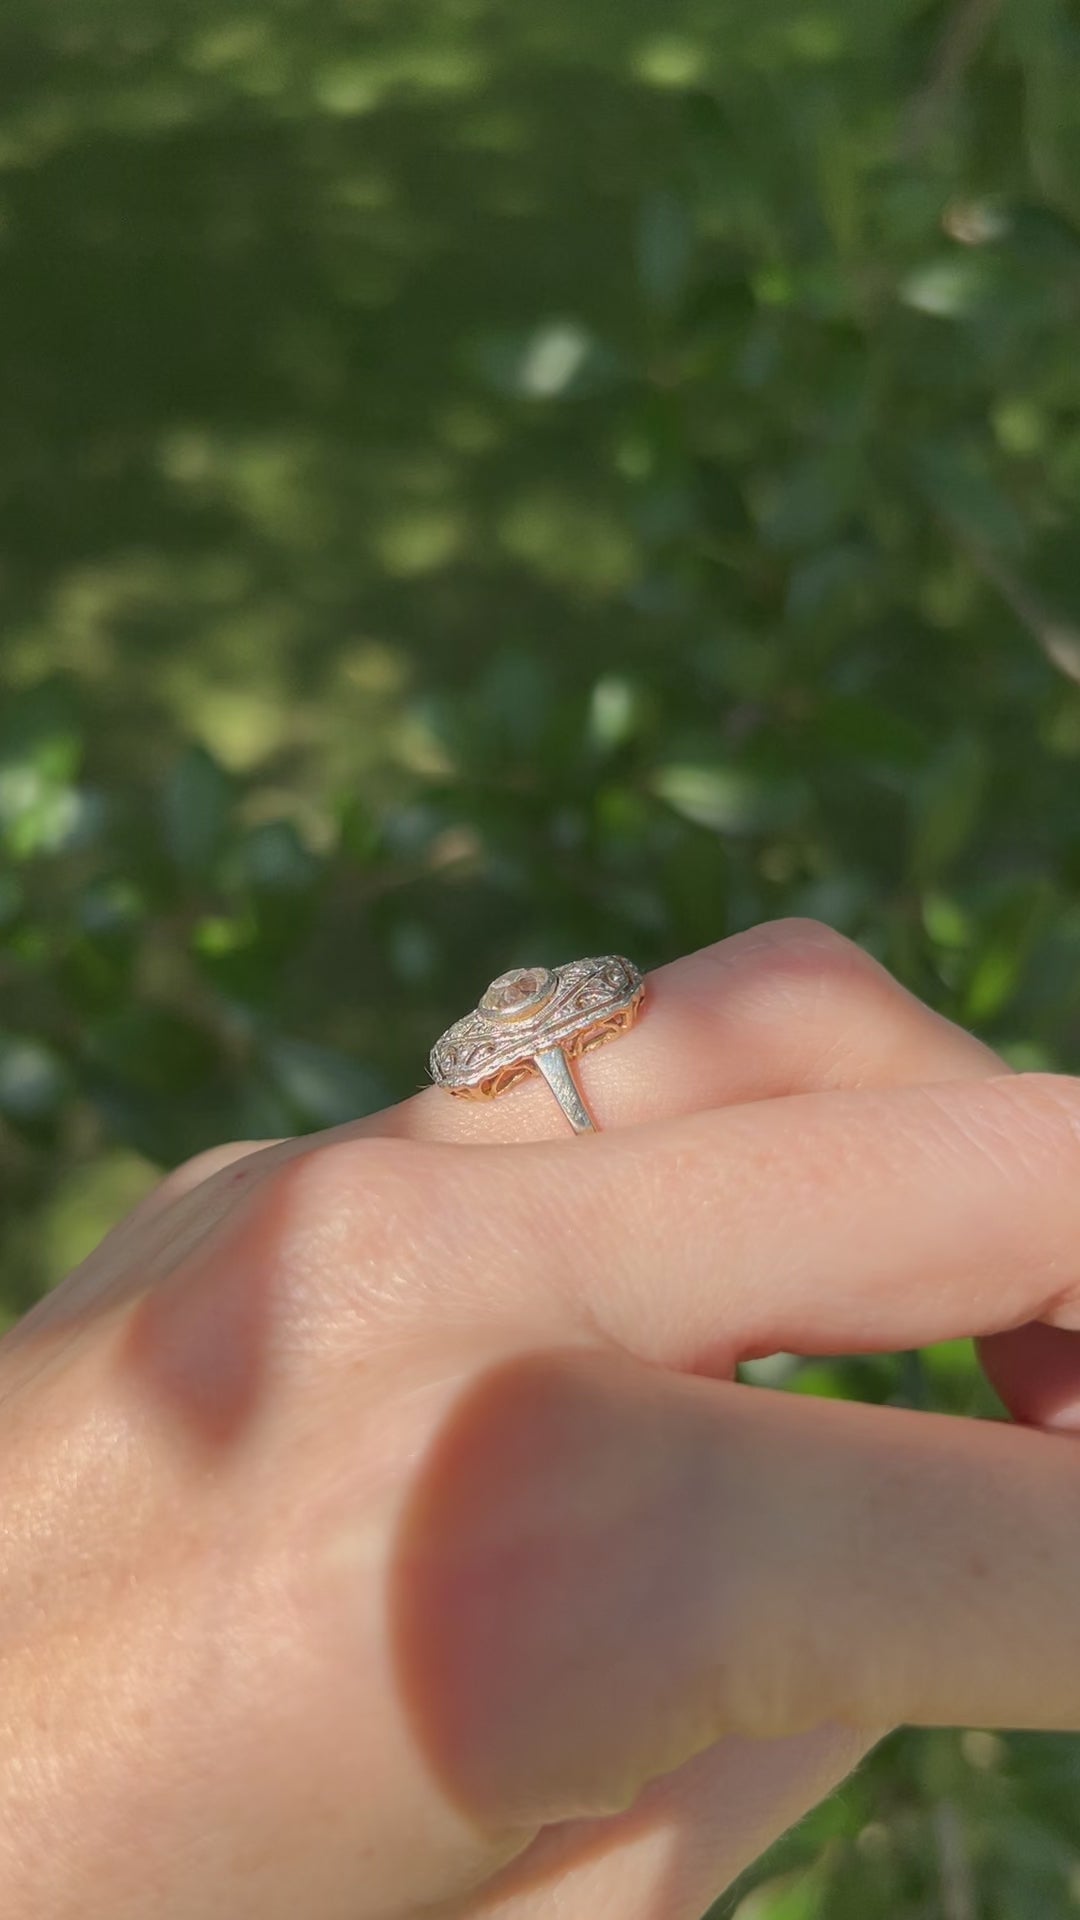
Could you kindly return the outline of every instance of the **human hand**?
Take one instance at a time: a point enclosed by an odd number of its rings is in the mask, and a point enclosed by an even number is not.
[[[846,942],[800,924],[760,929],[655,975],[640,1026],[581,1067],[603,1135],[574,1140],[538,1082],[485,1109],[427,1094],[322,1138],[226,1149],[181,1168],[0,1346],[3,1559],[0,1900],[19,1920],[372,1920],[421,1914],[693,1920],[721,1886],[895,1722],[1080,1726],[1080,1464],[1063,1436],[774,1394],[731,1384],[738,1360],[773,1351],[867,1351],[985,1332],[997,1384],[1025,1416],[1067,1424],[1080,1403],[1072,1329],[1080,1327],[1080,1088],[1054,1076],[1006,1076],[988,1050],[924,1010]]]

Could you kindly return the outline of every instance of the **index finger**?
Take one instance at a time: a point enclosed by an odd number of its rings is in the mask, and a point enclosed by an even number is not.
[[[688,1370],[724,1371],[738,1359],[779,1351],[825,1353],[889,1350],[1009,1328],[1035,1318],[1080,1327],[1080,1084],[1061,1075],[1007,1075],[994,1079],[882,1090],[794,1095],[571,1142],[469,1151],[423,1146],[416,1176],[442,1222],[449,1275],[466,1298],[473,1281],[507,1269],[507,1245],[521,1246],[524,1283],[557,1288],[569,1310],[607,1338],[644,1357]],[[498,1217],[486,1228],[484,1200],[499,1190]]]

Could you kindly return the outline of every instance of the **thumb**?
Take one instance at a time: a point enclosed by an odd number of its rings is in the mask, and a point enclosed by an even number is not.
[[[399,1675],[418,1736],[446,1791],[477,1818],[530,1824],[620,1810],[644,1785],[730,1732],[770,1738],[834,1720],[875,1733],[897,1723],[1080,1727],[1080,1459],[1068,1440],[1003,1426],[797,1397],[677,1376],[619,1356],[572,1353],[517,1360],[488,1375],[458,1407],[422,1471],[397,1544],[394,1599]]]

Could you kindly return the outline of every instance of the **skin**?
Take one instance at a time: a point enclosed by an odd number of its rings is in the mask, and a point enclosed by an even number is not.
[[[733,1876],[898,1722],[1080,1728],[1080,1460],[1080,1086],[1062,1077],[1009,1075],[989,1051],[918,1004],[856,949],[814,924],[779,923],[723,943],[654,974],[640,1026],[580,1068],[601,1135],[574,1139],[539,1082],[481,1108],[429,1091],[379,1116],[310,1140],[229,1146],[181,1168],[1,1343],[0,1910],[37,1920],[410,1920],[423,1914],[520,1920],[694,1920]],[[984,1423],[791,1397],[732,1383],[738,1360],[765,1353],[881,1350],[982,1335],[987,1367],[1020,1425]]]

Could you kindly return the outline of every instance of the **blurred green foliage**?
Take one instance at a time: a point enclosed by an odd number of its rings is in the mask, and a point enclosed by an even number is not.
[[[471,0],[6,0],[0,30],[0,1183],[0,1297],[10,1317],[56,1279],[168,1164],[212,1141],[333,1124],[420,1084],[429,1040],[506,964],[621,948],[647,966],[768,915],[817,914],[867,944],[916,990],[1025,1065],[1080,1065],[1080,13],[1074,0],[628,0],[521,7]],[[724,1903],[743,1920],[1056,1920],[1080,1907],[1080,1742],[945,1733],[896,1739]],[[895,1359],[768,1364],[793,1389],[988,1412],[968,1348]]]

